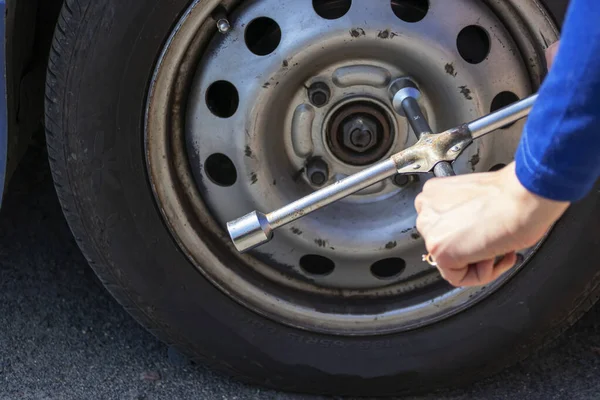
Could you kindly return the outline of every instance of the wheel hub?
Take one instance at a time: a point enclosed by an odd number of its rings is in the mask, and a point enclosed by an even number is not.
[[[515,9],[548,38],[556,37],[556,31],[535,0],[518,1],[518,7],[502,7],[499,2],[468,0],[420,2],[428,7],[408,7],[403,0],[373,2],[272,0],[248,1],[225,0],[231,29],[218,34],[209,10],[222,2],[215,0],[196,1],[185,14],[159,61],[148,104],[146,141],[150,179],[159,204],[173,235],[199,270],[232,297],[259,312],[297,327],[338,334],[377,334],[415,328],[443,319],[477,302],[504,282],[499,281],[490,288],[450,290],[434,269],[420,261],[425,247],[415,227],[414,199],[428,177],[396,178],[373,186],[306,217],[279,233],[274,241],[248,255],[239,256],[229,242],[224,227],[225,222],[252,210],[273,210],[304,196],[321,186],[351,175],[390,153],[404,149],[416,141],[404,117],[391,112],[386,88],[393,78],[411,76],[424,94],[419,102],[434,132],[486,115],[500,94],[508,92],[521,99],[532,92],[532,84],[542,73],[541,44],[515,22]],[[458,173],[485,171],[512,159],[523,124],[519,123],[471,147],[454,165]],[[503,21],[522,35],[513,38]]]
[[[371,164],[379,160],[389,152],[394,140],[390,118],[385,115],[385,111],[374,103],[364,102],[355,102],[337,110],[327,130],[327,142],[333,155],[342,161],[352,165],[362,166]]]

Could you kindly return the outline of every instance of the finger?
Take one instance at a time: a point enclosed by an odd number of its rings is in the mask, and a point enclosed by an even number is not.
[[[499,254],[506,254],[515,251],[520,245],[514,244],[512,240],[514,233],[502,225],[504,217],[501,207],[499,211],[489,212],[489,204],[495,200],[489,198],[486,202],[478,203],[469,203],[453,210],[451,214],[442,213],[438,215],[433,225],[423,224],[428,231],[425,237],[427,249],[443,268],[462,268],[466,265],[475,264],[483,260],[494,259]],[[481,221],[488,221],[483,225]]]
[[[496,264],[494,259],[492,259],[476,263],[464,268],[450,269],[438,267],[438,269],[443,278],[455,287],[474,287],[486,285],[496,280],[515,266],[517,259],[517,253],[513,252],[506,255]]]
[[[447,219],[445,214],[440,215],[434,212],[423,212],[422,217],[421,228],[420,232],[424,239],[426,248],[438,265],[445,270],[456,270],[460,271],[466,269],[471,262],[476,260],[469,259],[469,251],[463,251],[460,247],[460,242],[465,240],[465,236],[460,229],[457,232],[452,226],[448,227],[445,223]]]
[[[420,194],[416,196],[414,203],[415,208],[417,212],[417,214],[420,214],[421,213],[423,208],[423,204],[425,200],[425,197],[422,192]]]
[[[495,270],[494,267],[494,259],[484,261],[473,264],[468,267],[468,271],[463,278],[463,280],[458,284],[462,287],[472,287],[481,286],[490,283],[493,279]]]
[[[434,231],[433,228],[440,218],[440,214],[436,212],[432,207],[424,206],[419,214],[418,214],[416,222],[416,227],[418,231],[424,239],[426,243],[431,240],[431,236]]]
[[[428,231],[429,233],[428,227],[430,224],[427,217],[426,212],[422,212],[417,216],[416,223],[416,228],[419,233],[421,236],[425,241],[427,244],[428,236]]]
[[[460,283],[464,278],[465,275],[468,271],[468,267],[463,270],[453,269],[455,270],[444,269],[437,266],[438,270],[443,279],[451,285],[455,287],[460,287]]]
[[[505,255],[501,261],[494,266],[493,276],[492,280],[495,280],[511,269],[516,265],[517,260],[517,256],[516,252],[512,252]]]
[[[464,267],[460,268],[445,268],[438,264],[437,268],[441,276],[445,280],[451,285],[455,287],[461,287],[462,283],[465,279],[466,276],[469,272],[469,267],[465,265]]]

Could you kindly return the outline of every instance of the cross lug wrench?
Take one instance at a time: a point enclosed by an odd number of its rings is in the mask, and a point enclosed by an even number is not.
[[[520,101],[474,121],[438,134],[431,133],[429,129],[424,129],[423,121],[419,121],[420,128],[415,129],[416,123],[411,123],[416,134],[420,137],[416,144],[358,173],[334,183],[268,214],[254,211],[227,224],[227,228],[234,245],[239,252],[246,252],[272,240],[274,230],[381,181],[398,174],[432,173],[436,167],[441,176],[454,175],[451,165],[473,141],[527,116],[530,112],[538,96],[533,95]],[[395,87],[393,83],[390,89],[393,106],[397,112],[402,111],[408,116],[412,110],[411,103],[404,100],[418,98],[418,88],[407,89],[401,85]],[[396,95],[404,89],[400,97]]]

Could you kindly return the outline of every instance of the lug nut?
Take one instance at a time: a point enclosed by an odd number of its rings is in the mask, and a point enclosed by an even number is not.
[[[331,93],[329,87],[324,83],[320,82],[316,82],[309,87],[308,92],[308,96],[312,104],[317,107],[322,107],[326,105],[329,101]]]
[[[405,187],[416,182],[419,182],[420,178],[416,175],[406,175],[396,174],[392,179],[392,181],[396,186],[401,187]]]
[[[308,178],[311,183],[316,186],[322,186],[328,181],[329,177],[329,172],[328,165],[322,159],[318,158],[314,158],[309,161],[306,168]]]
[[[357,117],[348,118],[343,127],[343,143],[346,148],[357,153],[365,153],[377,145],[377,139],[378,125],[376,121],[369,117],[355,116]]]

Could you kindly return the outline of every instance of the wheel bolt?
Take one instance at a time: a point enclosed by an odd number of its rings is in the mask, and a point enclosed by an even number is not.
[[[405,175],[401,175],[399,174],[395,176],[394,175],[393,182],[394,184],[399,187],[403,187],[409,184],[410,183],[410,179],[409,176]]]
[[[322,107],[326,105],[329,101],[331,93],[329,87],[324,83],[320,82],[316,82],[309,87],[308,92],[308,96],[312,104],[317,107]]]
[[[226,18],[222,18],[217,21],[217,27],[220,33],[224,33],[223,34],[228,32],[231,30],[231,26],[229,22]]]
[[[392,181],[396,186],[401,187],[405,187],[412,184],[420,181],[420,178],[416,175],[406,175],[396,174],[392,179]]]
[[[329,177],[329,172],[328,165],[322,159],[318,158],[314,158],[309,161],[306,169],[308,178],[311,183],[316,186],[323,186],[327,181]]]
[[[229,32],[232,28],[230,23],[227,17],[227,10],[223,7],[219,6],[215,11],[212,16],[216,24],[217,28],[220,33],[225,34]]]
[[[321,186],[325,183],[326,179],[326,178],[325,174],[319,171],[320,172],[313,172],[313,174],[311,176],[311,183],[315,184],[313,185]]]

